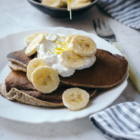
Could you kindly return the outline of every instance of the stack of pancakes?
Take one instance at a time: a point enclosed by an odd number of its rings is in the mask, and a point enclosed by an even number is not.
[[[7,59],[12,63],[8,66],[10,67],[12,71],[10,73],[2,83],[0,87],[0,91],[3,96],[8,99],[18,101],[23,103],[37,106],[52,107],[61,107],[63,106],[62,95],[65,90],[71,87],[79,87],[86,90],[89,93],[90,97],[96,96],[95,95],[96,91],[101,88],[103,89],[110,88],[116,85],[122,81],[126,75],[128,70],[128,64],[125,58],[121,56],[117,55],[114,55],[109,52],[105,51],[106,50],[97,49],[96,57],[97,59],[94,65],[89,68],[81,70],[76,70],[76,71],[72,76],[68,77],[63,77],[59,76],[60,78],[60,84],[58,88],[53,92],[49,94],[44,94],[37,90],[33,85],[28,79],[26,75],[27,70],[27,66],[30,60],[31,60],[36,57],[36,55],[29,57],[25,54],[25,50],[21,50],[19,51],[13,52],[7,55]]]

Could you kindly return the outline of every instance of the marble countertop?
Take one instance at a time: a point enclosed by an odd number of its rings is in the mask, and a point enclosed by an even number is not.
[[[73,28],[83,30],[91,33],[95,33],[92,22],[92,19],[97,18],[105,18],[112,28],[116,35],[118,41],[121,46],[128,57],[138,75],[140,76],[140,40],[139,42],[140,30],[135,30],[124,25],[120,23],[100,12],[96,6],[95,6],[84,14],[75,18],[71,21],[68,19],[61,19],[53,18],[43,14],[35,9],[25,0],[7,0],[5,1],[1,1],[0,10],[1,15],[0,22],[0,37],[4,36],[11,33],[25,30],[46,27],[55,27],[59,26]],[[3,140],[44,140],[48,139],[55,140],[60,140],[64,139],[71,140],[79,140],[77,139],[86,140],[94,139],[103,140],[108,140],[97,132],[93,127],[88,117],[80,119],[69,122],[65,122],[52,124],[51,123],[37,124],[29,124],[17,122],[12,121],[0,118],[0,139]],[[128,85],[121,95],[112,105],[123,102],[128,101],[134,101],[132,100],[140,101],[140,96],[133,85],[129,78],[128,80]]]

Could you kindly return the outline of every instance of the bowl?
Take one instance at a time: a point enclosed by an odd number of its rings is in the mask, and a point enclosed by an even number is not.
[[[44,13],[53,17],[60,18],[64,18],[69,17],[69,11],[67,11],[67,8],[57,8],[51,7],[41,4],[39,0],[27,0],[31,5],[40,11]],[[95,3],[99,0],[92,0],[91,4],[87,6],[80,8],[76,9],[72,9],[72,15],[73,17],[77,15],[79,15],[87,11],[95,5]]]

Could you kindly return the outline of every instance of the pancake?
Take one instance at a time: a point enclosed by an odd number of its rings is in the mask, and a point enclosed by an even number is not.
[[[26,68],[21,65],[14,62],[11,62],[9,65],[9,66],[12,71],[18,71],[27,72],[27,68]]]
[[[30,61],[37,56],[35,55],[37,54],[35,54],[30,57],[28,57],[25,53],[25,49],[23,50],[21,50],[10,53],[7,55],[7,59],[15,64],[20,65],[22,67],[26,68],[27,70],[27,66]]]
[[[76,70],[76,71],[72,76],[68,77],[61,77],[60,75],[60,79],[61,83],[68,85],[83,87],[100,88],[110,88],[116,85],[123,80],[127,73],[128,69],[128,64],[127,60],[123,57],[119,55],[114,55],[107,51],[99,49],[97,49],[96,57],[97,57],[95,64],[91,67],[86,69],[80,70]],[[14,52],[9,54],[7,57],[13,64],[13,61],[15,65],[10,65],[11,69],[17,71],[22,71],[26,72],[27,66],[30,60],[34,57],[30,58],[26,55],[25,54],[25,50],[21,50],[21,51]]]
[[[102,88],[110,88],[116,85],[124,79],[124,78],[127,74],[128,68],[128,64],[127,60],[123,57],[119,55],[114,55],[104,50],[98,49],[96,55],[96,59],[97,57],[95,64],[89,68],[81,70],[77,70],[72,76],[68,77],[60,77],[61,82],[68,85],[83,87]]]
[[[61,87],[56,90],[50,94],[44,94],[39,91],[36,90],[32,84],[28,79],[26,75],[26,73],[22,72],[18,72],[12,71],[3,82],[1,85],[0,89],[0,93],[6,98],[9,100],[14,100],[22,103],[36,106],[51,107],[62,107],[64,106],[62,100],[62,95],[65,90],[69,88],[67,87]],[[91,89],[86,89],[90,96],[91,97],[95,96],[96,90],[97,89],[93,89],[89,88]]]

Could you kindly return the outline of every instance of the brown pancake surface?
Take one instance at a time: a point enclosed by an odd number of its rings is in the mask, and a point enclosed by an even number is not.
[[[26,73],[22,72],[14,72],[12,71],[7,77],[5,80],[6,90],[8,92],[13,88],[15,88],[22,92],[23,92],[35,98],[40,100],[45,101],[52,103],[56,104],[54,103],[60,104],[58,103],[63,103],[62,100],[62,95],[65,90],[69,88],[65,87],[63,87],[59,88],[53,92],[49,94],[44,94],[39,91],[36,90],[33,85],[28,79],[26,75]],[[96,90],[94,89],[87,89],[87,91],[90,95],[91,98],[94,95]]]
[[[27,66],[30,60],[32,60],[35,56],[36,54],[30,57],[29,57],[25,54],[25,50],[21,50],[17,51],[10,53],[7,55],[7,59],[12,62],[17,63],[17,64],[22,65],[22,66],[27,68]]]
[[[86,69],[80,70],[76,70],[76,71],[72,76],[68,77],[61,77],[60,75],[60,79],[62,83],[75,86],[93,87],[96,88],[106,88],[111,87],[117,84],[124,78],[127,73],[128,67],[128,63],[125,58],[119,55],[114,55],[104,50],[98,49],[96,55],[96,60],[95,64],[91,67]]]
[[[125,58],[119,55],[114,55],[107,51],[99,49],[97,49],[96,57],[97,57],[95,64],[89,68],[81,70],[76,70],[76,71],[72,76],[68,77],[61,77],[60,75],[60,81],[64,84],[68,85],[84,87],[101,88],[107,88],[112,87],[116,85],[120,82],[121,82],[127,73],[128,67],[128,63]],[[15,64],[18,64],[14,66],[10,66],[11,68],[12,69],[16,71],[21,70],[26,71],[25,69],[20,66],[25,66],[26,69],[30,60],[36,56],[32,56],[32,58],[30,58],[25,54],[25,50],[21,50],[13,53],[11,53],[6,57],[11,61],[16,60]]]

